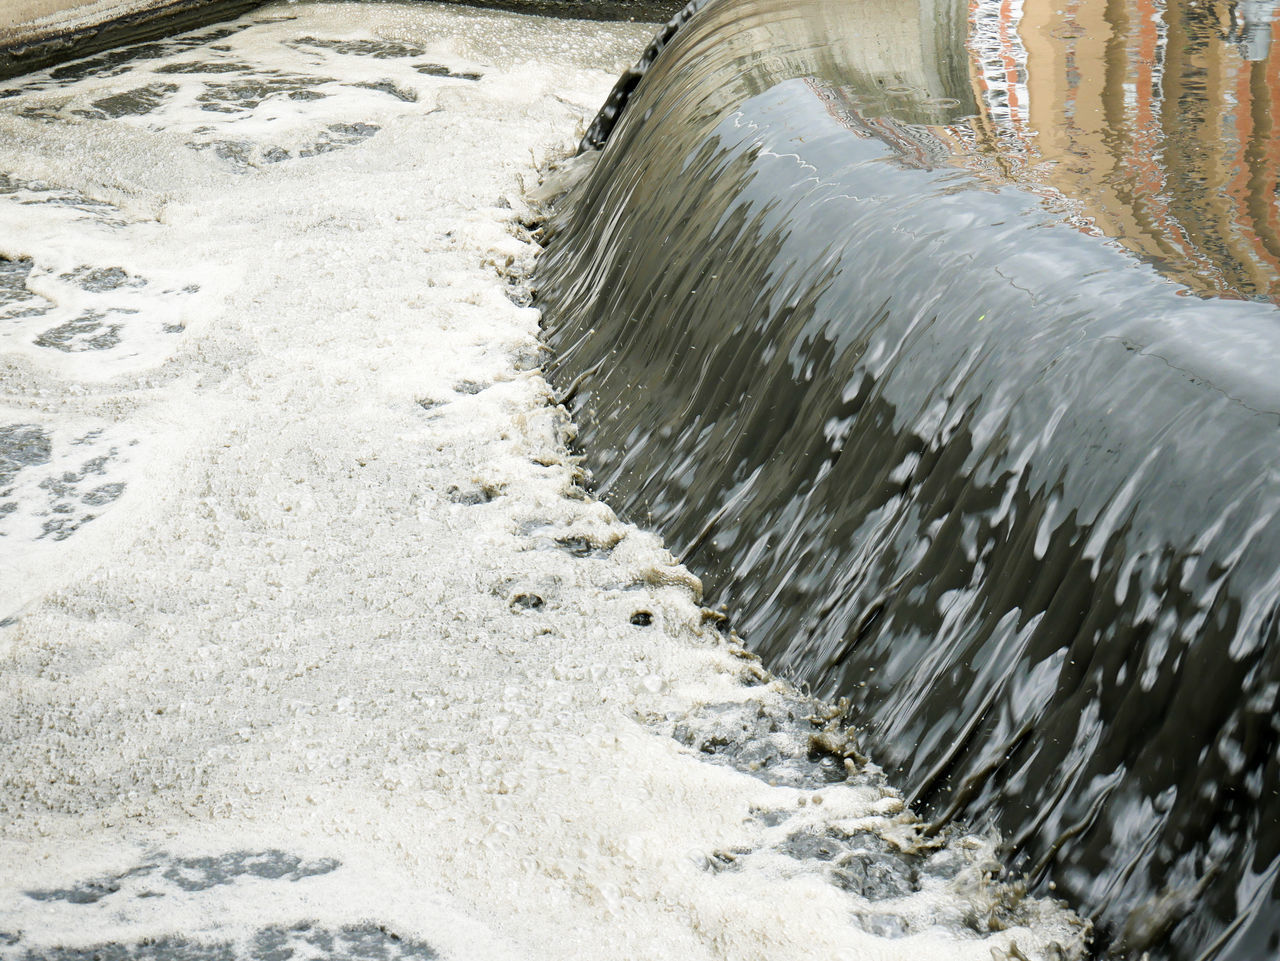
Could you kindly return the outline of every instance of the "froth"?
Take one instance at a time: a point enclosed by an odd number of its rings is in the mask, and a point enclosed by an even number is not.
[[[20,289],[70,315],[98,297],[147,317],[186,311],[182,330],[144,360],[86,370],[20,336],[5,356],[7,382],[40,388],[7,415],[24,439],[19,481],[81,470],[76,439],[117,452],[79,497],[121,482],[117,506],[60,543],[76,552],[74,578],[51,562],[27,604],[9,613],[1,673],[0,955],[79,958],[114,942],[128,958],[335,952],[344,957],[959,958],[1080,956],[1083,928],[1064,911],[993,882],[989,841],[929,842],[873,768],[848,755],[859,778],[807,781],[811,733],[828,755],[844,744],[811,704],[746,660],[699,605],[699,584],[652,535],[625,524],[589,496],[568,443],[572,430],[538,371],[538,315],[517,283],[535,256],[519,182],[574,142],[587,115],[649,35],[646,27],[563,24],[433,5],[290,5],[271,8],[200,43],[30,83],[5,101],[3,125],[23,138],[4,158],[17,177],[111,207],[83,236],[49,205],[6,197],[6,257],[32,263]],[[777,719],[778,748],[799,781],[704,757],[711,705]],[[954,854],[955,867],[853,892],[849,877],[932,860],[940,849]],[[835,867],[805,853],[806,837],[840,846]]]

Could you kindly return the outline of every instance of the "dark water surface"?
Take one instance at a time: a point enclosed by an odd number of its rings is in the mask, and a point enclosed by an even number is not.
[[[712,0],[678,33],[636,89],[596,167],[554,217],[539,282],[557,384],[570,402],[597,485],[629,518],[658,525],[769,663],[828,697],[849,696],[871,749],[932,818],[997,826],[1039,892],[1056,891],[1097,919],[1100,950],[1113,957],[1260,959],[1280,955],[1280,312],[1280,219],[1276,211],[1280,54],[1270,55],[1270,5],[1060,1]]]

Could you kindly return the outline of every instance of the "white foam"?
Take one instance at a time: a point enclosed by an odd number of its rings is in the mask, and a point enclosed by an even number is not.
[[[193,50],[0,101],[0,168],[113,204],[124,227],[68,220],[48,205],[0,204],[5,254],[34,260],[38,283],[89,264],[147,277],[138,311],[185,310],[184,330],[161,349],[97,369],[8,344],[0,371],[10,422],[46,424],[56,440],[96,424],[101,444],[140,440],[123,495],[50,558],[33,554],[3,572],[10,625],[0,629],[0,931],[22,935],[0,955],[150,938],[247,939],[265,927],[312,919],[332,927],[372,919],[454,958],[990,959],[1013,941],[1030,957],[1077,956],[1081,931],[1066,913],[1045,903],[1024,906],[1026,926],[984,936],[956,934],[955,919],[988,911],[1006,894],[983,878],[990,850],[975,838],[957,843],[971,869],[884,907],[852,897],[770,847],[778,834],[751,812],[787,810],[790,826],[857,825],[913,845],[919,830],[893,793],[870,785],[788,789],[702,760],[664,733],[663,725],[704,703],[785,699],[782,685],[743,688],[743,664],[704,621],[695,583],[652,535],[634,529],[582,494],[563,419],[530,359],[538,355],[536,311],[512,304],[495,267],[519,271],[536,250],[518,224],[521,179],[564,148],[649,36],[644,26],[555,23],[449,6],[296,4],[266,9],[262,23],[221,41],[223,58],[278,71],[332,77],[317,101],[277,95],[242,113],[202,111],[200,94],[228,74],[163,73]],[[337,862],[332,870],[275,881],[252,875],[190,891],[165,873],[184,859],[266,850]],[[160,81],[177,86],[152,112],[109,119],[75,114],[105,97]],[[394,41],[422,48],[420,56],[382,60],[292,42],[302,38]],[[879,911],[910,918],[919,934],[890,940],[867,933],[852,920]],[[375,134],[327,153],[301,154],[334,124],[377,125]],[[754,851],[738,871],[709,872],[708,855],[722,848]],[[109,882],[89,904],[50,893],[91,880]],[[352,83],[385,81],[416,94],[416,102]],[[413,70],[430,61],[474,81]],[[205,145],[223,141],[248,145],[225,157]],[[598,548],[586,557],[557,548],[561,541]],[[40,296],[78,298],[71,287],[47,287]],[[56,119],[22,116],[33,105]]]

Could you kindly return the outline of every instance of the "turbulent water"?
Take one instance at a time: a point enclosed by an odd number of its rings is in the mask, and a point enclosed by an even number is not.
[[[1270,53],[1270,8],[1242,4],[1218,15],[1192,3],[1040,3],[712,0],[681,29],[634,89],[603,152],[578,161],[582,182],[557,206],[538,289],[556,362],[552,378],[572,410],[597,488],[629,518],[658,526],[765,661],[829,697],[847,696],[868,740],[928,818],[995,826],[1038,890],[1060,893],[1098,921],[1099,946],[1112,957],[1257,960],[1280,951],[1280,537],[1280,334],[1275,132],[1280,113],[1280,56]]]
[[[1084,961],[1089,927],[1055,900],[1030,897],[979,834],[929,832],[831,709],[767,674],[700,603],[701,585],[651,534],[626,523],[584,490],[567,419],[540,373],[539,313],[529,306],[534,214],[521,188],[548,159],[569,154],[617,75],[641,51],[654,26],[551,21],[431,3],[287,3],[177,37],[113,50],[0,85],[0,772],[0,960],[217,961],[503,959],[662,961]]]

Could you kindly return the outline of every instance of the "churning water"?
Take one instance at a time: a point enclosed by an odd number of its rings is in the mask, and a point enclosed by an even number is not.
[[[100,54],[0,86],[0,637],[0,960],[281,961],[291,958],[733,961],[1083,961],[1087,926],[1056,902],[1028,896],[980,836],[926,830],[831,710],[773,679],[719,631],[694,578],[660,544],[590,497],[538,364],[543,353],[527,284],[536,249],[520,182],[550,157],[566,154],[652,27],[551,21],[428,3],[288,3],[179,37]]]
[[[828,697],[848,696],[871,745],[937,828],[957,817],[999,828],[1014,858],[1043,893],[1053,889],[1099,921],[1099,944],[1113,957],[1256,959],[1275,956],[1280,942],[1280,463],[1280,242],[1276,202],[1280,56],[1270,52],[1270,7],[1184,3],[712,0],[680,29],[632,93],[603,151],[553,216],[539,280],[557,387],[571,407],[597,488],[630,519],[656,524],[766,661]]]

